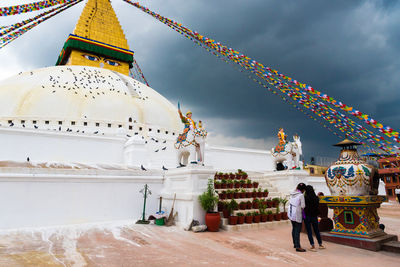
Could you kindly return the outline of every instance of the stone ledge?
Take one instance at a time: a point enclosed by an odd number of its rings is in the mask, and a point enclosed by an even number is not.
[[[246,223],[239,225],[222,225],[221,228],[226,231],[234,231],[251,230],[268,229],[272,229],[278,226],[285,225],[289,224],[291,222],[288,220],[283,220],[279,221],[263,222],[258,223],[246,224]],[[228,219],[223,219],[226,220]]]
[[[392,235],[388,234],[381,236],[373,238],[365,238],[346,236],[342,236],[330,233],[321,233],[321,236],[322,240],[339,244],[349,246],[355,247],[368,250],[374,251],[378,251],[382,249],[382,245],[387,242],[392,241],[397,241],[398,237],[396,235]]]

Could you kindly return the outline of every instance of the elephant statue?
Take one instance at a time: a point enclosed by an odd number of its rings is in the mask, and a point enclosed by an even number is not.
[[[302,169],[302,162],[300,161],[300,157],[302,154],[302,145],[299,136],[295,135],[294,137],[293,135],[293,142],[286,142],[285,144],[281,145],[277,145],[276,147],[272,148],[271,153],[275,168],[276,169],[277,169],[277,165],[280,163],[284,165],[288,169],[295,169],[297,168]]]
[[[187,132],[179,136],[177,142],[175,143],[175,147],[177,150],[177,159],[178,167],[186,166],[189,162],[192,164],[199,164],[204,165],[204,152],[207,133],[204,129],[194,129]]]

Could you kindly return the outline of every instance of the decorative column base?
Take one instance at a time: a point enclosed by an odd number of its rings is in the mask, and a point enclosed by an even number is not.
[[[397,240],[397,236],[391,235],[387,235],[383,230],[379,228],[379,217],[377,211],[381,203],[387,201],[387,196],[376,196],[373,195],[369,196],[324,196],[320,197],[320,203],[325,203],[329,208],[333,209],[334,213],[333,219],[334,221],[334,228],[328,233],[321,234],[324,240],[341,244],[362,248],[375,251],[380,250],[382,244],[391,240]]]

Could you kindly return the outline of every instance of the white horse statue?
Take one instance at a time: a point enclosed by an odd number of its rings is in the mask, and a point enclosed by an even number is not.
[[[294,137],[293,135],[293,142],[287,142],[282,149],[282,146],[277,146],[271,150],[271,154],[273,157],[274,164],[276,169],[277,164],[280,163],[287,167],[287,169],[294,169],[298,168],[302,169],[302,162],[300,161],[300,157],[302,154],[302,145],[299,136],[295,135]]]
[[[186,136],[182,135],[179,136],[177,142],[175,143],[175,147],[177,150],[177,159],[178,167],[186,166],[189,162],[192,164],[197,164],[204,165],[204,152],[207,133],[204,129],[190,129],[186,134]]]

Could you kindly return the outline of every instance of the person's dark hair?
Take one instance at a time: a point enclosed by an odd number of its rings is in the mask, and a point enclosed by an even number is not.
[[[323,192],[319,192],[318,195],[319,196],[324,196],[324,193]]]
[[[313,188],[311,185],[307,185],[305,188],[305,192],[306,196],[310,197],[311,198],[317,198],[317,197]]]
[[[300,183],[298,184],[296,189],[297,189],[303,192],[306,190],[306,185],[304,183]]]

